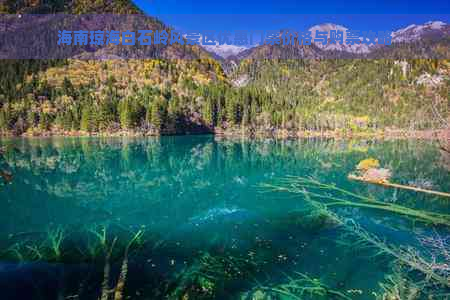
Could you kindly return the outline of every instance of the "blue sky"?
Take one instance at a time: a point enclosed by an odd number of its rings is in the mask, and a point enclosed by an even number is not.
[[[450,23],[450,1],[440,0],[414,1],[387,1],[387,0],[368,2],[362,0],[358,1],[332,1],[326,0],[305,2],[290,0],[279,1],[261,0],[254,1],[232,0],[218,1],[196,0],[179,1],[175,0],[132,0],[148,14],[156,16],[167,24],[179,29],[188,30],[259,30],[270,30],[284,28],[306,29],[314,25],[327,22],[336,23],[355,30],[395,30],[411,24],[420,24],[432,20],[439,20]]]

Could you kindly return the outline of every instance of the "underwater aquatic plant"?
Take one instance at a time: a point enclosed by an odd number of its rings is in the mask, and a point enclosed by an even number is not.
[[[35,261],[42,260],[48,258],[47,255],[46,247],[43,246],[43,244],[36,244],[31,241],[23,241],[14,244],[7,249],[3,254],[9,259],[19,260],[19,262],[30,261]]]
[[[350,297],[339,291],[333,289],[324,284],[319,278],[313,278],[303,273],[295,272],[295,278],[286,275],[288,282],[271,286],[262,286],[260,285],[254,289],[251,293],[247,293],[244,299],[255,299],[255,295],[258,295],[259,299],[272,299],[274,294],[286,297],[289,299],[301,300],[306,298],[311,299],[315,299],[319,298],[324,299],[340,299],[351,300]]]
[[[24,247],[23,247],[22,243],[16,243],[11,246],[5,251],[5,254],[9,254],[9,253],[13,254],[13,256],[21,262],[25,261]]]
[[[393,272],[385,277],[385,281],[378,284],[381,286],[381,294],[373,292],[372,294],[376,297],[377,300],[412,300],[425,299],[421,296],[425,296],[429,299],[448,299],[450,295],[447,290],[438,288],[426,280],[419,281],[411,279],[401,266],[399,264],[393,268]]]
[[[53,254],[56,259],[60,259],[62,254],[61,247],[63,241],[65,236],[64,233],[64,229],[61,227],[57,227],[56,229],[48,231],[48,238],[50,249],[53,253]]]
[[[174,280],[168,293],[168,299],[209,299],[216,295],[226,283],[234,279],[243,277],[247,273],[252,271],[256,265],[248,260],[238,258],[233,256],[223,255],[214,256],[207,252],[204,253],[189,266],[182,271]]]
[[[401,247],[387,244],[376,236],[366,231],[352,220],[346,220],[343,224],[348,233],[357,237],[357,241],[352,244],[353,248],[360,248],[373,249],[377,252],[372,256],[388,255],[396,259],[394,264],[399,264],[406,267],[410,270],[418,271],[424,275],[427,281],[432,281],[441,285],[444,286],[450,287],[450,282],[446,274],[441,274],[435,267],[432,261],[426,258],[416,249],[412,247]]]
[[[295,210],[287,212],[286,214],[279,218],[275,218],[271,220],[271,223],[280,226],[280,225],[289,228],[294,225],[303,230],[309,232],[316,232],[328,228],[333,228],[340,224],[334,219],[330,217],[326,210],[318,207],[309,207],[299,210]]]
[[[450,278],[450,236],[442,237],[435,230],[433,236],[422,236],[418,238],[420,242],[424,247],[427,251],[433,264],[435,269],[442,273],[447,277]]]
[[[309,178],[292,176],[289,176],[280,180],[278,184],[264,184],[260,185],[267,190],[272,191],[280,191],[303,195],[305,199],[310,202],[316,202],[327,209],[335,207],[346,206],[356,207],[386,211],[404,216],[414,220],[429,224],[438,225],[444,225],[450,227],[450,215],[414,209],[393,203],[380,201],[372,197],[360,195],[338,187],[333,184],[327,184],[310,177]],[[339,197],[330,195],[331,192],[343,195]],[[313,198],[322,200],[313,200]],[[346,197],[345,199],[341,197]]]
[[[8,254],[13,254],[13,259],[17,259],[21,262],[26,261],[32,261],[43,260],[48,261],[57,260],[61,259],[62,255],[62,243],[65,237],[63,228],[59,227],[53,230],[48,229],[46,239],[40,241],[35,239],[26,239],[19,242],[15,243],[6,250],[3,254],[10,258],[12,257]]]
[[[90,259],[96,259],[103,256],[107,252],[110,247],[108,244],[107,233],[106,235],[107,229],[106,225],[95,225],[85,230],[91,235],[87,235],[87,240],[85,246],[85,250],[80,249],[81,254],[87,251],[88,255],[85,255]],[[94,239],[91,238],[94,237]]]
[[[61,259],[62,255],[62,243],[65,237],[64,230],[60,226],[55,229],[50,229],[45,232],[28,232],[16,234],[10,234],[9,238],[16,240],[18,236],[40,234],[46,234],[45,238],[27,237],[13,244],[5,251],[1,254],[10,259],[17,260],[21,262],[26,261],[36,261],[40,260],[49,261],[53,261]]]
[[[382,290],[382,294],[373,293],[377,300],[414,300],[419,299],[423,286],[416,285],[407,279],[401,271],[400,268],[396,268],[393,274],[386,276],[386,281],[379,284]]]
[[[102,246],[103,248],[106,247],[107,243],[106,228],[105,224],[100,226],[94,226],[94,228],[89,229],[89,232],[93,234],[97,238],[99,242]]]
[[[41,247],[36,245],[29,245],[27,246],[26,246],[31,252],[32,253],[34,254],[33,259],[35,259],[39,260],[43,259],[44,255],[41,251]]]
[[[347,236],[352,236],[356,238],[352,245],[352,249],[373,249],[376,253],[372,256],[387,255],[394,258],[396,263],[406,267],[410,271],[417,271],[424,275],[426,281],[446,287],[450,287],[450,282],[448,273],[442,272],[442,265],[437,265],[433,259],[428,259],[416,249],[411,247],[401,247],[390,245],[366,231],[353,220],[340,217],[328,208],[338,205],[344,205],[369,208],[375,208],[401,214],[428,223],[450,226],[450,220],[448,215],[432,213],[423,211],[417,211],[401,206],[390,203],[381,202],[374,199],[359,195],[332,185],[320,183],[320,182],[311,178],[303,178],[291,177],[284,181],[284,185],[264,185],[275,191],[283,191],[303,194],[306,201],[329,216],[342,226]],[[324,194],[307,191],[306,188],[337,192],[363,201],[361,202],[355,202]],[[438,240],[433,242],[435,244],[446,247],[447,240]],[[333,202],[321,202],[312,198],[325,199]],[[430,243],[430,239],[425,241]],[[348,240],[347,237],[342,240]]]

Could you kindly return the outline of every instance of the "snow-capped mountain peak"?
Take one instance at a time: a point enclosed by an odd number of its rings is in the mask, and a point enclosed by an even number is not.
[[[225,59],[231,57],[229,56],[234,56],[248,49],[247,47],[234,45],[226,45],[228,44],[221,45],[217,42],[216,41],[216,45],[202,45],[202,47],[208,51],[213,53]]]
[[[413,24],[399,30],[392,32],[392,43],[407,42],[411,42],[419,40],[425,35],[433,34],[437,33],[440,34],[448,32],[448,26],[445,22],[439,21],[430,21],[420,25]],[[323,50],[332,50],[343,51],[353,53],[368,53],[374,48],[379,46],[374,45],[358,44],[351,45],[341,44],[331,44],[329,43],[325,45],[319,42],[314,44]],[[347,28],[340,25],[329,23],[312,26],[309,30],[311,30],[313,39],[316,37],[316,31],[324,31],[328,32],[328,38],[330,38],[330,30],[342,30],[344,35],[344,41],[347,37]]]
[[[447,24],[441,21],[431,21],[426,23],[425,22],[425,26],[429,26],[432,29],[441,29]]]
[[[202,42],[202,36],[200,35],[198,39],[199,45],[205,49],[205,50],[218,56],[225,59],[229,58],[230,56],[234,56],[248,49],[249,47],[234,45],[230,45],[226,44],[220,45],[218,41],[216,39],[215,41],[215,45],[203,45]],[[186,37],[186,35],[183,36]]]
[[[447,24],[441,21],[430,21],[421,25],[412,24],[406,27],[393,32],[392,35],[392,42],[410,42],[415,41],[421,38],[425,34],[435,31],[439,31],[445,28]]]
[[[374,49],[378,48],[383,45],[369,45],[361,43],[350,45],[345,43],[349,29],[341,25],[330,23],[325,23],[323,24],[318,24],[308,29],[311,31],[312,42],[319,48],[326,51],[340,51],[357,54],[366,54],[370,52]],[[449,25],[441,21],[430,21],[420,25],[413,24],[399,30],[392,32],[392,43],[409,42],[413,42],[419,40],[425,36],[437,36],[448,35],[450,30]],[[201,45],[204,49],[222,58],[226,59],[230,57],[235,56],[254,46],[249,47],[233,45],[220,45],[216,40],[216,45]],[[328,41],[330,41],[330,30],[338,30],[343,32],[343,43],[331,43],[329,42],[325,45],[320,42],[315,42],[316,34],[317,31],[327,32]]]

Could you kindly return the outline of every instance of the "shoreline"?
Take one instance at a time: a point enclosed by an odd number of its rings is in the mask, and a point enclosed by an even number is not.
[[[346,132],[337,130],[333,131],[316,131],[306,130],[297,131],[282,129],[273,129],[264,131],[260,130],[257,131],[246,128],[238,128],[226,129],[218,128],[211,131],[199,132],[163,132],[158,133],[154,132],[145,132],[128,130],[124,130],[112,132],[94,132],[72,131],[51,131],[27,133],[17,135],[10,133],[5,134],[1,132],[0,138],[40,138],[63,137],[102,137],[106,138],[111,137],[147,137],[176,136],[195,135],[210,134],[220,138],[266,138],[281,139],[325,138],[342,139],[353,139],[351,138],[366,139],[386,140],[393,139],[418,139],[423,140],[450,141],[450,137],[449,132],[442,129],[416,130],[388,129],[373,131]]]
[[[269,132],[242,132],[242,130],[236,131],[231,131],[227,130],[214,133],[218,136],[229,137],[234,137],[238,136],[262,138],[272,137],[278,139],[316,138],[353,139],[351,138],[384,139],[413,139],[436,140],[446,140],[446,132],[440,129],[436,130],[413,130],[391,129],[387,129],[375,131],[344,132],[339,130],[331,131],[310,131],[306,130],[300,131],[291,131],[280,129]]]

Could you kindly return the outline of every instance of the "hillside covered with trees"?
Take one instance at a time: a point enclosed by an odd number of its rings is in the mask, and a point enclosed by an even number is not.
[[[143,134],[150,135],[234,131],[251,133],[284,130],[292,132],[305,131],[335,131],[341,133],[382,130],[388,128],[416,130],[434,129],[440,126],[433,117],[437,110],[441,116],[449,116],[450,108],[449,83],[450,61],[443,59],[317,59],[309,57],[302,59],[261,59],[254,56],[255,52],[265,50],[258,47],[236,62],[234,67],[225,72],[223,67],[230,63],[214,59],[197,46],[184,46],[183,53],[188,51],[193,59],[179,59],[177,49],[168,48],[171,59],[151,59],[133,60],[129,59],[93,60],[72,59],[56,60],[1,60],[0,95],[0,130],[3,135],[95,134]],[[4,13],[43,13],[64,12],[73,14],[103,12],[136,14],[141,12],[126,0],[116,1],[6,1],[0,9]],[[166,26],[156,19],[149,17],[150,26]],[[304,46],[306,53],[314,51],[314,46]],[[437,44],[434,49],[442,49],[442,45]],[[391,52],[396,53],[399,49],[393,48]]]

